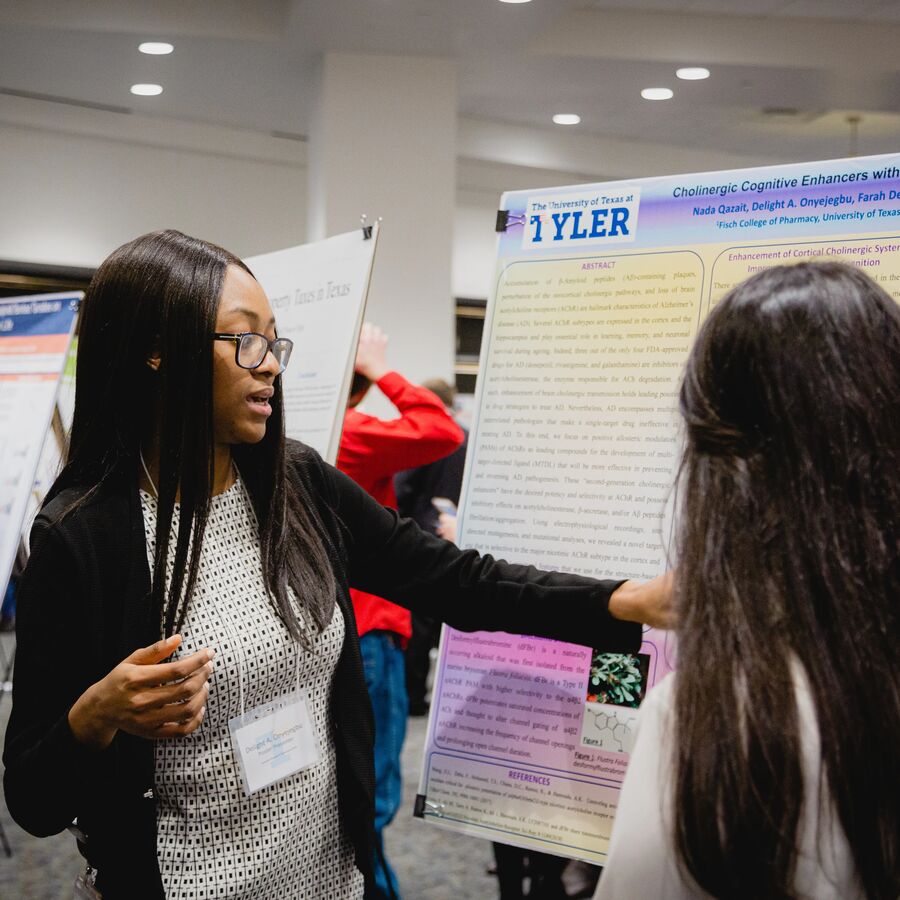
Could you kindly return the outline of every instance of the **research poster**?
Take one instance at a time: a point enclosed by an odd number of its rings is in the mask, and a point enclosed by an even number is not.
[[[356,348],[369,286],[379,227],[377,223],[369,229],[360,229],[320,241],[249,258],[245,261],[267,294],[276,317],[279,335],[291,338],[294,343],[291,361],[282,378],[287,435],[313,447],[331,464],[336,460],[346,402],[352,377]]]
[[[53,441],[50,424],[82,294],[76,292],[18,297],[0,300],[0,587],[5,591],[16,553],[45,441]]]
[[[488,308],[458,528],[459,543],[513,561],[595,576],[646,579],[665,571],[669,546],[673,481],[680,450],[676,403],[680,375],[699,325],[725,292],[761,268],[819,258],[857,265],[896,297],[900,294],[900,155],[887,156],[506,193],[501,200],[496,277]],[[647,629],[639,654],[599,654],[591,646],[591,622],[584,622],[584,646],[503,633],[466,634],[445,628],[441,643],[417,811],[430,823],[506,843],[603,864],[642,697],[676,662],[672,637]]]

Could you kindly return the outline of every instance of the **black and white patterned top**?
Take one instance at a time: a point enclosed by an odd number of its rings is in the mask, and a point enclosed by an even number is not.
[[[216,651],[206,716],[199,730],[184,738],[160,741],[155,744],[155,791],[157,799],[157,854],[166,898],[172,900],[333,898],[343,900],[363,897],[363,878],[355,864],[353,851],[340,826],[330,708],[333,676],[344,638],[344,619],[337,607],[330,624],[307,651],[294,640],[274,611],[264,589],[257,520],[241,481],[212,499],[196,587],[187,612],[179,656],[208,646]],[[320,747],[319,762],[247,797],[233,752],[228,723],[231,718],[298,688],[306,692]],[[157,503],[150,494],[140,491],[147,547],[152,569]],[[171,579],[179,509],[176,504],[166,579]]]

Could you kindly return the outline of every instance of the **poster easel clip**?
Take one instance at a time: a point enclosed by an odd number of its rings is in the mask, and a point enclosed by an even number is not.
[[[437,817],[443,817],[444,813],[445,804],[428,801],[424,794],[417,794],[415,800],[413,815],[418,818],[424,818],[426,811],[431,814]]]
[[[373,226],[368,224],[367,223],[367,214],[363,213],[360,217],[360,222],[364,240],[370,240],[373,232]],[[376,221],[380,224],[382,221],[382,217],[378,217]]]
[[[507,210],[498,210],[496,218],[495,231],[499,233],[506,232],[509,227],[516,226],[524,226],[527,217],[523,214],[512,214]]]

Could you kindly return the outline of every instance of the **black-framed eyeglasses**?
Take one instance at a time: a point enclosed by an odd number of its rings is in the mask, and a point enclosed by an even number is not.
[[[279,365],[279,374],[285,370],[289,361],[293,346],[293,341],[287,338],[277,338],[270,341],[264,334],[252,332],[243,333],[214,333],[212,336],[214,340],[234,341],[236,345],[235,361],[238,366],[247,369],[254,369],[261,365],[270,351]]]

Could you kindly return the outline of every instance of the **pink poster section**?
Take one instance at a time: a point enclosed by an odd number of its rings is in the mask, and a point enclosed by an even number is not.
[[[600,863],[604,860],[617,798],[634,738],[638,707],[647,689],[673,667],[671,636],[648,629],[639,654],[596,653],[589,647],[503,633],[467,633],[446,629],[433,692],[438,706],[433,710],[419,810],[434,823],[507,843]]]

